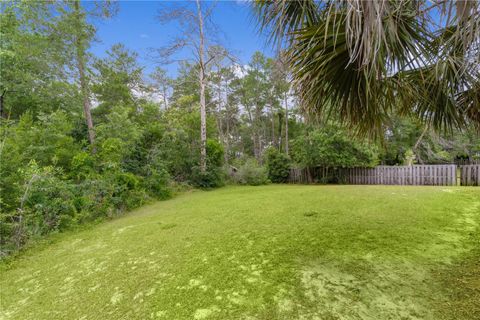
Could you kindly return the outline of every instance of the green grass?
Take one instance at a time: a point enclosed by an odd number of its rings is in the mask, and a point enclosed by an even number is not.
[[[306,186],[272,185],[260,187],[229,187],[209,192],[194,192],[138,209],[127,216],[80,231],[56,235],[49,245],[34,247],[1,267],[1,297],[3,319],[306,319],[474,319],[479,310],[480,212],[480,188],[372,186]]]

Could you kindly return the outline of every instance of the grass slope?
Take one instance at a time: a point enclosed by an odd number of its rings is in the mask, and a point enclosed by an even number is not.
[[[124,217],[81,231],[58,235],[51,245],[31,249],[1,269],[1,298],[3,319],[348,319],[473,319],[479,308],[480,189],[470,188],[373,186],[298,186],[273,185],[261,187],[230,187],[210,192],[195,192],[142,208]]]

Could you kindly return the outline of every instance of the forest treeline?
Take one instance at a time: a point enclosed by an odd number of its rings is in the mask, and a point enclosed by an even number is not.
[[[411,118],[392,115],[392,120],[385,125],[383,137],[374,141],[357,136],[335,119],[312,118],[302,113],[298,99],[290,84],[289,71],[280,54],[276,57],[268,57],[257,51],[246,64],[231,58],[227,49],[217,45],[206,48],[204,55],[209,64],[185,61],[178,64],[177,76],[171,77],[161,64],[150,73],[139,63],[138,54],[120,43],[112,46],[103,58],[94,56],[89,50],[97,34],[92,20],[111,17],[118,8],[109,2],[101,2],[87,9],[78,2],[12,2],[3,2],[0,19],[1,43],[0,51],[1,137],[0,153],[1,222],[1,256],[6,255],[24,246],[29,240],[82,223],[112,217],[153,200],[170,198],[177,191],[188,187],[213,188],[229,183],[252,184],[286,181],[290,167],[336,167],[373,166],[377,164],[428,163],[450,162],[456,157],[472,158],[480,152],[479,138],[473,129],[440,134]],[[205,168],[202,168],[202,129],[205,125]],[[202,90],[206,115],[204,124],[201,117]]]

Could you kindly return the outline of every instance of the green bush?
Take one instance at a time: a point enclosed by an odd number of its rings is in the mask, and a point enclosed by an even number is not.
[[[89,177],[94,171],[94,158],[89,153],[85,151],[81,151],[75,155],[72,159],[71,164],[71,175],[74,179],[79,180],[83,180]]]
[[[235,181],[240,184],[252,185],[254,186],[261,185],[269,183],[266,169],[258,164],[258,162],[254,159],[248,159],[243,165],[239,167],[237,172],[235,173],[234,178]]]
[[[290,161],[289,157],[285,154],[280,152],[275,148],[269,148],[266,153],[266,165],[268,174],[268,178],[275,183],[283,183],[287,182],[289,174],[290,168]]]
[[[102,218],[108,216],[113,216],[115,209],[112,199],[114,191],[114,185],[109,180],[105,180],[102,176],[93,176],[87,179],[77,186],[78,197],[76,202],[77,209],[81,214],[81,218],[88,220],[94,220],[98,218]]]
[[[221,167],[217,167],[209,168],[204,172],[202,172],[200,167],[193,167],[192,173],[191,182],[193,186],[204,189],[211,189],[219,187],[224,185],[224,173]]]
[[[351,136],[347,131],[339,127],[330,125],[320,128],[305,128],[305,132],[292,141],[291,148],[291,152],[292,158],[295,162],[303,167],[371,167],[377,164],[378,160],[378,153],[375,145],[369,144],[365,141]]]
[[[113,194],[111,199],[114,205],[118,212],[122,212],[126,210],[132,209],[139,206],[143,204],[148,200],[148,196],[145,191],[141,188],[140,179],[132,173],[120,172],[115,172],[110,178],[114,188]]]
[[[74,220],[76,213],[76,208],[73,200],[75,197],[73,185],[59,177],[61,173],[52,167],[47,167],[39,168],[34,161],[25,171],[24,190],[24,194],[21,200],[19,211],[23,216],[24,223],[29,226],[33,234],[38,234],[42,235],[55,230],[61,230],[67,228]]]
[[[145,166],[143,169],[144,176],[142,184],[148,193],[153,197],[160,200],[167,199],[171,197],[172,193],[170,186],[170,176],[167,171],[164,164],[158,161],[155,161],[150,164]]]
[[[224,162],[224,150],[222,144],[216,140],[208,139],[206,144],[207,160],[207,166],[210,167],[222,167]]]
[[[106,172],[101,175],[94,175],[77,185],[77,193],[75,203],[78,212],[80,212],[79,217],[80,220],[94,220],[106,217],[112,217],[126,211],[137,207],[147,202],[150,198],[144,187],[144,179],[131,173],[111,171],[113,172]]]
[[[207,158],[207,167],[205,172],[202,172],[199,166],[194,167],[192,171],[191,182],[194,186],[204,189],[210,189],[219,187],[224,185],[225,181],[225,174],[223,169],[224,153],[223,147],[218,141],[209,139],[206,144]]]
[[[62,179],[60,170],[51,166],[40,168],[34,160],[23,170],[21,170],[21,181],[18,182],[22,195],[19,201],[19,205],[17,209],[10,212],[1,214],[1,239],[2,251],[19,248],[31,237],[36,236],[44,235],[53,231],[62,230],[68,227],[75,221],[77,213],[76,207],[74,202],[75,196],[75,190],[74,185]]]

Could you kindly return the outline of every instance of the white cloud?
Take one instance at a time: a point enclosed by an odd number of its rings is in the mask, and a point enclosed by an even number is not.
[[[148,38],[149,38],[149,35],[147,34],[142,34],[141,33],[140,38],[145,38],[143,39]]]
[[[150,100],[151,101],[159,104],[163,104],[164,100],[162,94],[154,90],[145,90],[141,88],[133,88],[132,90],[132,94],[137,98]]]
[[[245,75],[246,77],[247,71],[251,68],[247,65],[243,65],[235,64],[231,67],[233,67],[233,71],[236,76],[240,78],[243,78]]]

